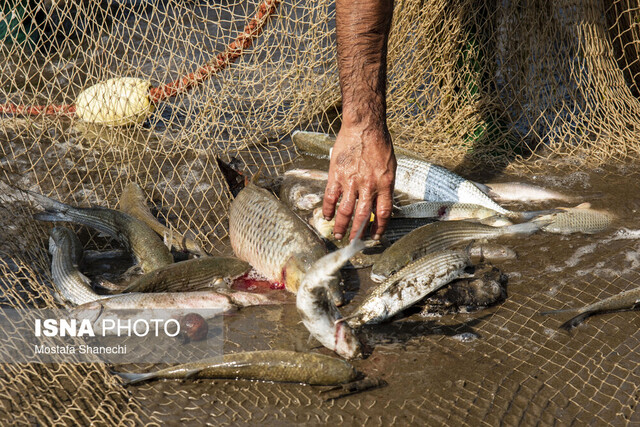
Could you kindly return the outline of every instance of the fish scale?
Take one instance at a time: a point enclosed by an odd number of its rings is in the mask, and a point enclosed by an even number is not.
[[[414,304],[426,296],[464,274],[464,268],[470,265],[468,253],[461,251],[442,251],[429,254],[409,264],[391,276],[368,294],[366,298],[347,319],[347,323],[354,329],[366,323],[379,323],[391,317]]]
[[[76,305],[83,304],[103,298],[103,297],[95,293],[91,287],[90,280],[79,271],[77,266],[82,256],[82,246],[76,234],[70,229],[63,227],[54,227],[51,232],[49,243],[49,250],[52,256],[51,270],[52,278],[58,292],[62,299]]]
[[[442,167],[422,160],[406,156],[397,155],[397,164],[395,189],[406,194],[415,199],[429,201],[453,202],[470,203],[480,205],[502,214],[510,212],[499,205],[490,198],[473,183]]]
[[[229,215],[229,234],[232,247],[237,257],[251,264],[258,272],[274,282],[283,282],[289,291],[296,292],[304,274],[312,264],[326,254],[326,249],[321,239],[296,215],[268,191],[249,183],[236,197],[231,204]]]
[[[371,271],[371,279],[378,282],[388,277],[410,262],[429,253],[441,250],[449,249],[454,245],[467,241],[475,239],[492,238],[505,235],[520,234],[529,234],[539,230],[541,224],[535,223],[525,223],[502,227],[494,227],[477,223],[464,221],[448,221],[446,222],[437,222],[420,227],[398,240],[390,247],[384,251],[380,257],[374,264]]]
[[[185,292],[228,287],[234,279],[251,270],[249,264],[234,257],[202,257],[169,265],[138,277],[130,283],[123,292]]]

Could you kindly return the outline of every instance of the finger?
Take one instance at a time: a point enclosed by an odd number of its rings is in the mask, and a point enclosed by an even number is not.
[[[352,216],[357,198],[357,194],[353,186],[348,189],[350,190],[343,193],[341,202],[336,212],[334,230],[334,237],[339,240],[343,237],[350,221]]]
[[[376,211],[373,235],[374,240],[379,240],[386,229],[391,217],[393,205],[393,198],[391,192],[386,191],[379,194],[376,203]]]
[[[324,218],[328,221],[332,219],[334,215],[336,205],[342,193],[341,186],[337,183],[335,183],[330,180],[327,184],[324,195],[323,202],[322,210]]]
[[[358,202],[355,213],[350,236],[350,240],[355,238],[358,231],[363,223],[369,222],[371,216],[371,212],[373,201],[373,195],[371,191],[363,191],[359,196]]]

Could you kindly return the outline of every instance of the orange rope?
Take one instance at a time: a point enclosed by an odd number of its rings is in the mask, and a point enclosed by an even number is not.
[[[260,35],[268,18],[273,14],[280,0],[264,0],[259,6],[256,14],[249,23],[233,42],[213,60],[208,62],[203,66],[194,72],[173,82],[164,85],[150,90],[151,102],[156,103],[185,92],[196,86],[210,77],[214,74],[222,70],[241,56],[244,50],[251,46],[253,39]]]
[[[213,59],[195,71],[173,82],[150,89],[150,99],[151,103],[157,103],[186,92],[206,80],[232,63],[243,54],[244,50],[250,47],[254,39],[261,34],[268,19],[274,12],[281,0],[265,0],[258,6],[256,14],[234,41],[230,43],[224,51],[220,53]],[[0,114],[27,115],[37,116],[42,114],[49,115],[73,116],[76,109],[74,105],[68,105],[28,106],[9,103],[0,104]]]

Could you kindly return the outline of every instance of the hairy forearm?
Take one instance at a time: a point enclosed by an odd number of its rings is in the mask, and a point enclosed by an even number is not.
[[[338,63],[342,96],[343,124],[347,126],[361,126],[377,128],[386,130],[386,63],[388,34],[390,30],[393,7],[393,0],[336,0],[336,18],[338,53]]]

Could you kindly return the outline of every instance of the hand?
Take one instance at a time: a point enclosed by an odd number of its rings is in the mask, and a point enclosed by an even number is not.
[[[371,212],[375,208],[374,239],[379,239],[386,227],[392,212],[393,194],[396,166],[396,161],[390,136],[385,126],[367,127],[347,126],[343,124],[333,148],[330,162],[328,183],[325,192],[323,204],[323,214],[326,220],[331,220],[336,212],[334,235],[336,239],[342,239],[355,208],[355,215],[351,230],[350,239],[354,238],[363,221],[369,221]],[[337,212],[335,208],[340,196],[342,196]]]

